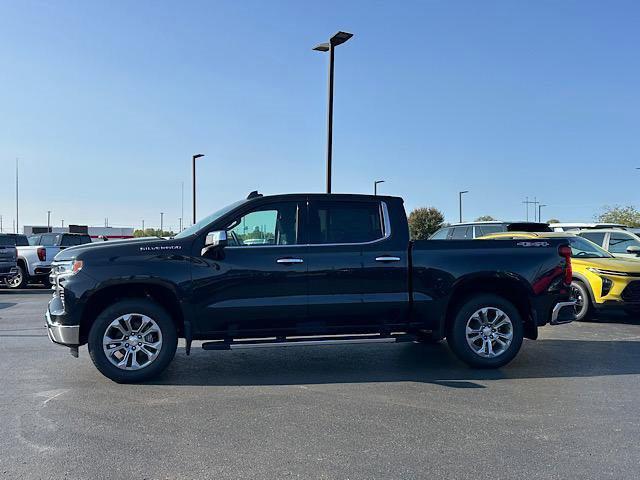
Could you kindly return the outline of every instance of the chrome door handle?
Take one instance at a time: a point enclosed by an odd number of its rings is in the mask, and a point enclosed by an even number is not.
[[[299,264],[304,263],[302,258],[280,258],[278,260],[277,258],[277,263],[282,264]]]
[[[379,262],[396,262],[401,260],[401,258],[400,257],[392,256],[379,256],[381,257],[376,257],[376,259],[375,260]]]

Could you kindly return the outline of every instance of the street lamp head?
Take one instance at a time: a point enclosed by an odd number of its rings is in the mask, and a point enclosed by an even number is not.
[[[324,52],[328,51],[330,48],[330,44],[328,43],[320,43],[313,48],[313,50],[317,51]]]
[[[461,191],[458,193],[462,194],[469,193],[469,191]]]
[[[197,159],[206,156],[203,154],[195,154],[194,156],[193,154],[193,159]]]
[[[349,40],[354,35],[351,33],[340,31],[339,31],[330,38],[330,42],[333,47],[337,46]]]
[[[385,183],[385,180],[376,180],[375,183],[377,184],[381,183]]]

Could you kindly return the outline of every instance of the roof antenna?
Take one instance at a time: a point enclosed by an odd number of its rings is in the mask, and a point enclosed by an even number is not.
[[[251,192],[250,192],[246,198],[247,199],[251,199],[256,198],[264,196],[263,195],[257,192],[259,191],[255,190]]]

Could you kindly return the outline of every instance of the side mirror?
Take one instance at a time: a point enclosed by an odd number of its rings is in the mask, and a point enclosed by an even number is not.
[[[630,254],[640,255],[640,246],[634,245],[627,247],[626,252]]]
[[[206,235],[204,247],[201,252],[201,255],[203,255],[208,251],[213,248],[218,247],[224,248],[227,244],[227,232],[223,230],[211,232]]]

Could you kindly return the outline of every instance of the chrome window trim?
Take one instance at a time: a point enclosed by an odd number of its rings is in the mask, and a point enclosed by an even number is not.
[[[281,245],[245,246],[228,246],[224,249],[239,249],[258,248],[262,249],[271,248],[277,248],[308,247],[344,246],[358,246],[375,244],[384,241],[391,237],[391,228],[390,219],[386,202],[380,200],[381,208],[383,233],[383,237],[367,242],[341,243],[331,243],[313,244],[309,243],[303,244]]]

